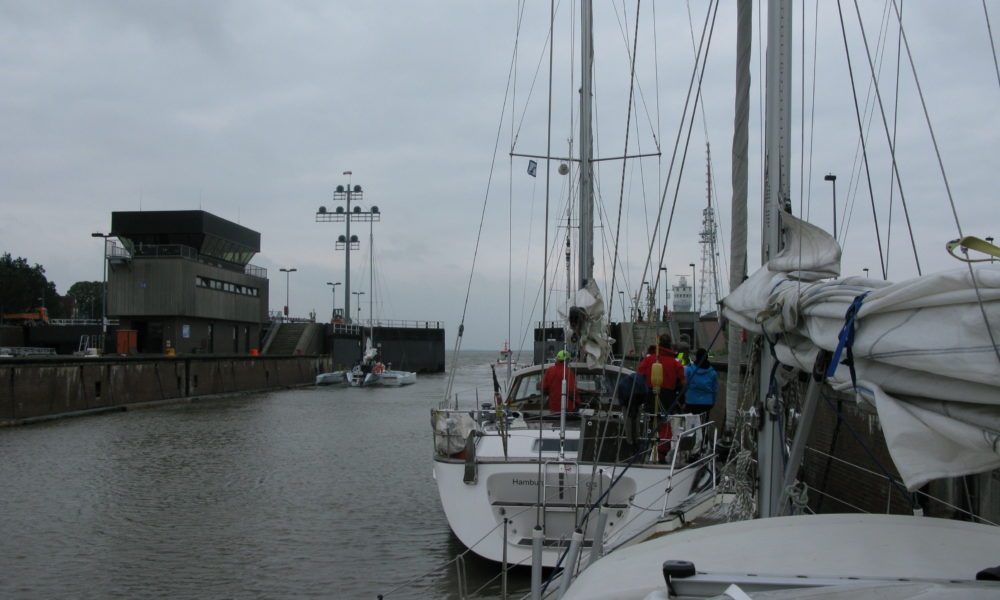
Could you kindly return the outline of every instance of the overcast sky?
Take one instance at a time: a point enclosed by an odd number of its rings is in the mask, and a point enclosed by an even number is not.
[[[262,249],[252,262],[269,270],[272,311],[285,304],[286,280],[278,268],[297,268],[288,280],[292,316],[328,318],[333,300],[327,281],[344,282],[344,255],[332,247],[343,226],[314,221],[318,206],[333,207],[332,190],[349,180],[364,187],[364,208],[377,204],[384,216],[374,227],[375,291],[370,290],[368,227],[361,227],[362,249],[352,255],[352,291],[364,291],[361,318],[368,318],[373,295],[376,318],[442,321],[450,349],[463,313],[481,216],[486,217],[468,301],[464,349],[496,349],[510,335],[513,346],[530,346],[523,333],[538,319],[546,186],[544,162],[531,179],[525,158],[509,158],[512,130],[518,138],[514,153],[545,154],[548,70],[544,49],[549,2],[529,4],[517,37],[517,3],[501,0],[433,2],[34,0],[0,2],[1,250],[42,265],[63,295],[75,281],[101,279],[101,245],[89,233],[108,231],[113,211],[202,209],[260,232]],[[626,45],[633,42],[635,3],[597,2],[595,100],[598,157],[621,157],[630,120],[628,154],[662,152],[660,157],[601,163],[597,246],[598,280],[608,286],[615,231],[620,230],[618,288],[633,296],[643,280],[656,280],[660,245],[645,276],[646,252],[665,186],[693,64],[692,36],[699,37],[708,3],[643,2],[636,63],[635,110],[628,116],[629,64]],[[1000,233],[1000,202],[996,201],[1000,90],[982,4],[909,1],[904,3],[906,34],[964,234],[985,237]],[[859,132],[836,4],[806,2],[806,36],[801,37],[802,12],[796,12],[792,182],[793,210],[826,229],[832,227],[831,188],[822,175],[836,172],[843,273],[882,277],[867,177],[858,155]],[[712,144],[714,193],[719,197],[721,285],[728,280],[730,173],[734,86],[735,2],[721,3],[702,87],[704,104],[695,121],[663,264],[672,285],[696,263],[701,278],[700,214],[706,203],[706,140]],[[886,2],[862,2],[865,30],[881,71],[880,88],[890,122],[898,109],[897,161],[923,272],[959,267],[942,249],[958,233],[905,50],[896,102],[896,29],[884,36]],[[917,275],[897,186],[890,206],[890,159],[853,6],[843,3],[859,106],[868,138],[871,187],[890,281]],[[563,1],[558,8],[552,94],[552,154],[564,157],[578,136],[574,113],[579,76],[567,77],[579,63],[568,17],[577,5]],[[755,15],[750,169],[751,265],[759,264],[756,231],[760,209],[759,34],[767,28]],[[570,176],[559,176],[552,165],[549,246],[562,246]],[[802,153],[802,43],[806,44],[806,136]],[[681,160],[677,158],[666,196],[664,223],[669,216]],[[565,270],[551,267],[554,297],[565,295]],[[1000,3],[989,0],[990,19],[1000,19]],[[507,78],[517,40],[516,75]],[[817,55],[813,71],[814,26],[818,24]]]

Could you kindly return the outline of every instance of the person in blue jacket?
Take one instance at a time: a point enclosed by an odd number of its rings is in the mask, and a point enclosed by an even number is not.
[[[718,375],[708,360],[708,352],[702,348],[697,350],[694,362],[687,366],[685,370],[685,378],[687,383],[686,392],[686,409],[693,414],[708,413],[714,405],[718,389]]]

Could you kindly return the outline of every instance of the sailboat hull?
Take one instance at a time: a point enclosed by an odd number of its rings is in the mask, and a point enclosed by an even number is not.
[[[693,561],[697,576],[674,580],[675,589],[682,597],[711,597],[722,593],[729,584],[737,584],[745,592],[830,586],[845,592],[844,597],[891,597],[849,595],[850,587],[879,582],[962,581],[1000,596],[1000,582],[974,583],[977,571],[995,566],[1000,534],[998,527],[951,520],[901,515],[829,514],[759,519],[680,531],[605,556],[580,574],[564,598],[569,600],[641,599],[664,588],[663,560]]]
[[[655,527],[660,518],[676,509],[688,500],[695,482],[702,470],[697,466],[679,469],[667,464],[643,464],[624,469],[622,464],[576,461],[576,452],[567,452],[562,462],[555,453],[546,453],[540,458],[531,454],[540,432],[527,429],[507,435],[507,459],[503,456],[502,436],[486,432],[479,438],[474,459],[435,457],[434,472],[445,514],[452,530],[464,545],[480,556],[494,561],[525,565],[531,564],[533,530],[539,525],[543,534],[542,565],[550,568],[558,564],[575,529],[582,523],[585,549],[593,545],[597,534],[598,510],[590,507],[605,505],[608,517],[602,540],[605,546],[612,547],[640,538]],[[542,437],[552,442],[548,446],[558,445],[558,432],[542,430]],[[575,445],[579,432],[567,431],[566,445]]]

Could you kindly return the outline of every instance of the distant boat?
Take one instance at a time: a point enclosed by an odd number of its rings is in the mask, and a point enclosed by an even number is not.
[[[498,365],[509,365],[516,369],[519,365],[513,357],[513,351],[509,348],[509,344],[507,340],[505,340],[503,348],[500,352],[495,364]]]
[[[413,384],[416,383],[417,377],[416,372],[385,369],[379,375],[379,383],[385,386],[390,386],[394,387]]]
[[[347,376],[349,384],[354,387],[365,387],[374,385],[379,382],[381,372],[384,370],[383,364],[377,360],[378,350],[372,346],[371,335],[366,339],[366,348],[363,356],[359,363],[354,366]]]
[[[344,383],[346,380],[346,373],[342,370],[335,371],[326,373],[322,373],[316,376],[315,385],[331,385]]]
[[[360,365],[356,365],[347,375],[348,383],[353,387],[370,387],[379,383],[380,379],[380,375],[374,372],[374,370],[367,371]]]

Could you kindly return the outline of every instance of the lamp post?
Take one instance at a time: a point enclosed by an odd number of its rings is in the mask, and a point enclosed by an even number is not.
[[[832,184],[832,195],[833,217],[833,236],[836,241],[837,234],[836,207],[836,182],[837,176],[833,174],[827,174],[824,178],[825,181],[830,181]]]
[[[360,249],[360,241],[357,235],[351,235],[351,222],[371,222],[380,221],[381,214],[377,206],[373,206],[368,210],[363,210],[359,205],[363,198],[363,191],[360,185],[351,185],[350,180],[353,171],[344,171],[343,175],[348,176],[348,186],[338,185],[334,191],[333,198],[334,202],[343,202],[346,206],[336,206],[329,212],[325,206],[320,206],[315,216],[315,222],[344,222],[346,229],[345,235],[339,235],[335,243],[335,250],[345,250],[345,260],[344,287],[345,288],[344,317],[346,322],[350,324],[350,296],[355,294],[351,290],[350,259],[351,251]],[[352,200],[355,204],[352,209]]]
[[[290,313],[289,304],[289,288],[290,272],[295,272],[298,270],[295,268],[280,268],[279,270],[286,273],[286,302],[284,308],[284,313],[285,317],[289,317]]]
[[[331,322],[335,321],[335,315],[336,293],[335,295],[336,286],[341,285],[341,282],[327,282],[326,285],[331,286],[332,298],[332,303]]]
[[[992,245],[994,241],[994,237],[990,236],[984,238],[986,242],[987,242]],[[990,262],[992,263],[994,262],[994,258],[991,254]]]
[[[113,235],[95,232],[90,235],[95,238],[102,238],[102,307],[101,322],[102,344],[101,350],[103,353],[103,336],[105,336],[107,331],[107,256],[106,239]]]
[[[361,291],[359,292],[350,292],[357,297],[357,307],[358,319],[358,323],[360,323],[361,317],[361,310],[360,297],[366,293]]]
[[[866,278],[869,278],[869,268],[864,268],[862,269],[866,276]]]

